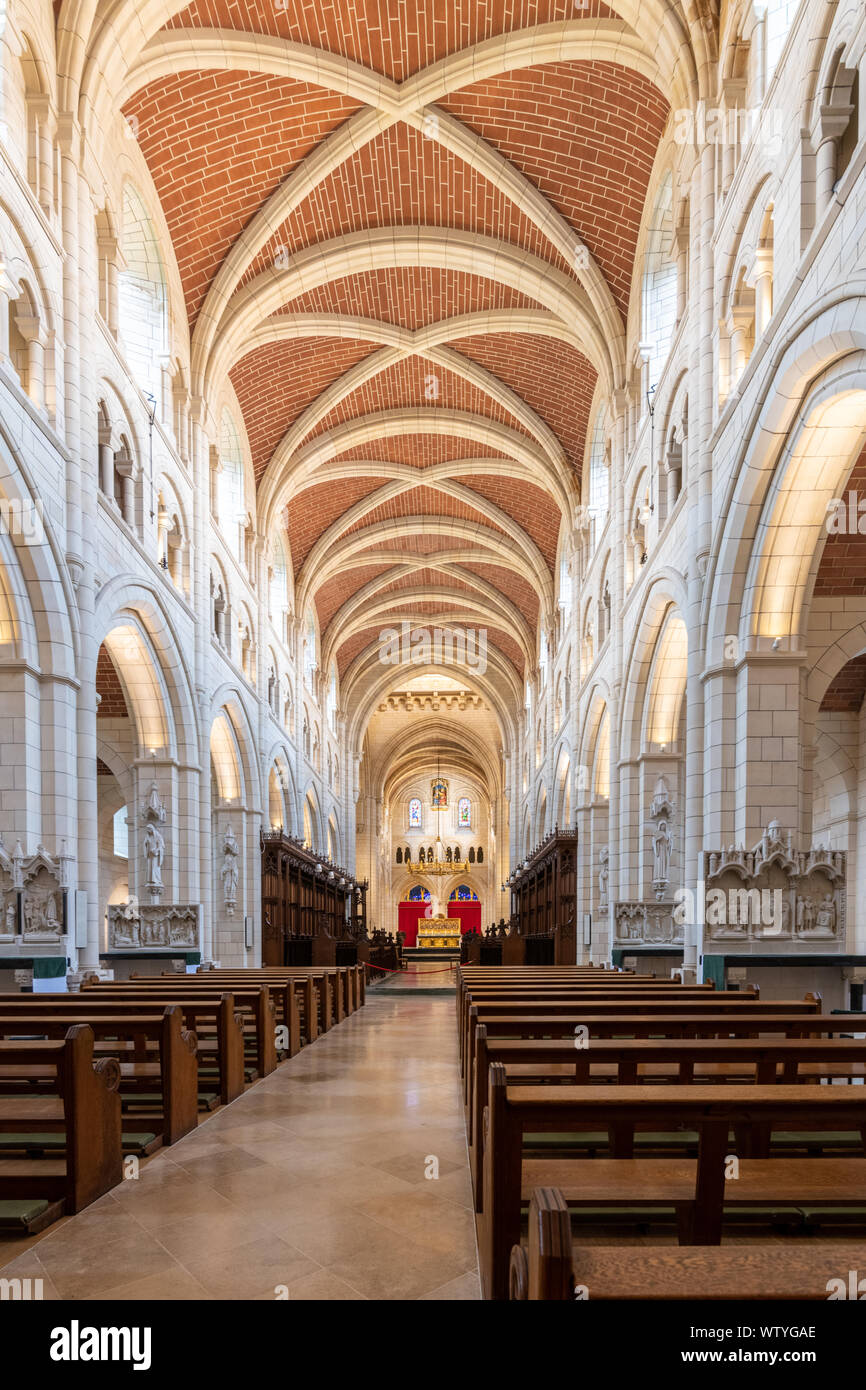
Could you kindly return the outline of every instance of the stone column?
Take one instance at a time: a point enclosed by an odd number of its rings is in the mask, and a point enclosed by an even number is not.
[[[752,275],[755,293],[755,337],[763,336],[773,312],[773,251],[769,248],[762,248],[756,253]]]
[[[735,772],[736,780],[734,841],[748,846],[757,842],[768,823],[774,819],[793,831],[795,843],[801,843],[804,770],[801,737],[801,686],[804,656],[790,653],[755,650],[747,653],[738,671]]]
[[[67,384],[78,390],[77,415],[81,517],[81,554],[70,562],[74,572],[79,574],[77,589],[79,619],[82,681],[78,698],[77,744],[78,762],[78,885],[87,892],[88,910],[87,944],[78,963],[98,966],[104,909],[99,897],[98,838],[96,761],[97,749],[95,672],[98,652],[104,634],[96,628],[94,564],[98,521],[97,494],[97,414],[90,363],[94,360],[92,339],[98,304],[98,270],[91,249],[94,211],[89,187],[83,176],[77,175],[75,246],[66,250],[78,261],[77,300],[79,358],[77,380]],[[70,441],[70,454],[75,455],[75,448]]]
[[[619,764],[622,711],[622,684],[623,662],[624,543],[625,521],[624,480],[626,454],[626,416],[631,402],[625,391],[618,391],[612,399],[612,451],[611,455],[613,527],[611,555],[611,629],[610,644],[611,696],[608,707],[609,733],[609,783],[608,824],[610,832],[609,849],[609,901],[606,936],[601,948],[601,959],[610,963],[614,929],[613,903],[626,889],[624,874],[625,855],[624,828],[621,816],[621,790]]]

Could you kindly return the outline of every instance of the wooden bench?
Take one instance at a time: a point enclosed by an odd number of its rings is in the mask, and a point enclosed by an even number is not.
[[[265,983],[233,987],[231,991],[235,1010],[242,1014],[245,1048],[249,1053],[251,1066],[260,1077],[268,1075],[277,1067],[275,1004]],[[138,980],[127,982],[99,982],[82,988],[81,997],[96,998],[101,1004],[108,1001],[125,1003],[178,1002],[207,996],[217,1000],[221,992],[216,986],[187,985],[185,977],[175,982],[154,976],[152,983]]]
[[[161,1018],[167,1003],[176,1004],[182,1012],[185,1027],[196,1035],[200,1088],[204,1080],[204,1073],[213,1072],[215,1085],[221,1103],[228,1104],[244,1091],[244,1013],[235,1007],[233,995],[188,991],[183,998],[172,995],[171,999],[154,995],[152,1002],[146,998],[112,999],[90,990],[82,994],[44,995],[40,996],[0,995],[0,1017],[6,1025],[27,1016],[30,1010],[39,1019],[62,1018],[68,1023],[98,1021],[100,1029],[116,1021],[119,1034],[125,1021],[129,1030],[135,1017]],[[124,1042],[117,1055],[134,1052],[133,1042]]]
[[[567,989],[554,988],[549,991],[532,991],[466,990],[460,1019],[461,1055],[465,1049],[470,1011],[474,1008],[478,1017],[483,1019],[485,1013],[512,1013],[515,1018],[542,1013],[553,1016],[570,1013],[581,1007],[588,1008],[597,1002],[600,1012],[626,1012],[630,1007],[645,1004],[659,1008],[667,1002],[679,1010],[691,1003],[697,1009],[712,1007],[740,1011],[750,1008],[773,1010],[773,1002],[761,1003],[757,992],[746,993],[693,990],[674,985],[654,989],[636,985],[628,985],[612,990],[596,987],[571,986]],[[793,1001],[805,1011],[817,1012],[819,1005],[817,997],[809,996],[803,1001]]]
[[[272,974],[270,970],[263,972],[260,978],[269,985],[273,979],[279,988],[292,988],[299,1013],[299,1028],[308,1044],[314,1041],[320,1033],[331,1028],[334,1017],[332,1000],[333,990],[331,974],[323,968],[309,967],[276,972]],[[227,970],[207,970],[189,978],[205,982],[210,980],[226,988],[240,976],[245,977],[247,973]]]
[[[26,1083],[36,1067],[41,1074],[46,1067],[54,1071],[54,1095],[20,1094],[0,1097],[0,1135],[21,1137],[22,1155],[0,1158],[0,1212],[6,1211],[5,1228],[33,1234],[64,1214],[76,1214],[119,1182],[122,1178],[120,1074],[118,1061],[108,1058],[94,1059],[94,1035],[86,1025],[76,1023],[59,1041],[21,1042],[3,1048],[3,1065]],[[62,1151],[45,1158],[27,1157],[27,1140],[33,1136],[48,1135],[62,1141]]]
[[[579,1028],[587,1028],[591,1036],[615,1036],[618,1024],[623,1035],[628,1035],[635,1026],[647,1030],[637,1035],[665,1034],[673,1019],[682,1019],[681,1036],[689,1036],[693,1025],[704,1019],[715,1019],[717,1031],[722,1031],[724,1021],[747,1020],[756,1031],[764,1018],[817,1017],[818,1003],[811,1000],[779,1002],[776,1007],[757,1000],[746,1004],[724,999],[715,1004],[666,997],[663,1001],[647,1000],[618,1001],[591,999],[580,1004],[570,1000],[563,1008],[538,1004],[527,1008],[502,1004],[469,1004],[461,1051],[464,1098],[468,1101],[469,1081],[474,1063],[474,1045],[477,1024],[485,1023],[489,1037],[575,1037]]]
[[[281,974],[277,979],[293,981],[301,1008],[301,1025],[307,1043],[314,1041],[321,1033],[329,1030],[337,1020],[335,993],[335,970],[322,967],[301,967],[291,974]],[[204,981],[229,981],[237,978],[237,972],[218,970],[207,970],[189,978]],[[271,976],[266,976],[264,981],[269,982]]]
[[[635,1084],[696,1083],[730,1084],[736,1082],[766,1084],[866,1077],[866,1040],[825,1036],[818,1038],[589,1039],[585,1048],[576,1049],[572,1039],[488,1039],[485,1024],[476,1028],[475,1056],[466,1124],[476,1212],[483,1210],[483,1147],[480,1141],[484,1106],[487,1102],[490,1064],[503,1063],[510,1084],[588,1084],[594,1079],[599,1083]]]
[[[529,967],[519,977],[503,978],[497,969],[486,970],[479,978],[464,971],[458,973],[456,989],[458,1018],[465,1015],[467,993],[482,996],[511,996],[540,997],[575,988],[583,990],[601,990],[612,997],[617,997],[620,991],[637,989],[651,992],[690,989],[696,991],[699,996],[714,992],[711,984],[684,987],[670,980],[652,976],[639,976],[609,973],[607,978],[600,978],[601,972],[562,972],[550,976],[545,973],[540,977]],[[746,993],[758,995],[757,987]]]
[[[724,1206],[763,1208],[771,1204],[817,1207],[866,1202],[866,1159],[766,1158],[772,1128],[849,1128],[858,1130],[866,1148],[866,1089],[845,1087],[761,1086],[508,1086],[504,1066],[496,1062],[490,1067],[488,1102],[484,1119],[484,1216],[480,1219],[479,1246],[484,1297],[507,1299],[510,1253],[520,1241],[520,1208],[536,1187],[559,1187],[569,1207],[674,1208],[682,1244],[717,1245],[721,1239]],[[523,1151],[523,1132],[587,1130],[608,1130],[613,1159],[526,1160]],[[633,1159],[634,1126],[647,1124],[657,1131],[686,1126],[699,1134],[697,1160]],[[750,1153],[739,1158],[739,1177],[726,1188],[726,1167],[732,1127],[751,1137]]]
[[[527,1244],[512,1247],[509,1271],[509,1296],[511,1300],[595,1301],[662,1300],[827,1300],[833,1280],[842,1280],[847,1289],[850,1270],[866,1269],[866,1244],[859,1242],[816,1242],[810,1245],[751,1244],[728,1247],[588,1246],[573,1242],[569,1208],[560,1190],[550,1187],[533,1189],[530,1201]]]
[[[277,1047],[278,1056],[281,1052],[290,1058],[298,1054],[302,1045],[302,1027],[303,1017],[299,989],[294,980],[271,978],[261,981],[267,984],[275,1010],[275,1027],[284,1029],[285,1046]],[[217,972],[210,972],[184,977],[191,983],[200,984],[205,987],[233,990],[257,980],[255,972],[240,972],[220,971],[217,979],[213,978]]]
[[[102,1055],[109,1053],[120,1059],[120,1092],[122,1108],[128,1116],[143,1116],[155,1127],[163,1143],[170,1145],[197,1127],[198,1105],[197,1035],[184,1028],[181,1010],[172,1004],[154,1013],[97,1018],[89,1010],[84,1013],[95,1039],[95,1050]],[[49,1014],[45,1008],[15,1009],[13,1018],[4,1015],[0,996],[0,1035],[8,1039],[0,1043],[0,1094],[16,1094],[22,1087],[13,1061],[6,1062],[5,1052],[14,1050],[18,1044],[9,1040],[10,1034],[37,1034],[62,1039],[77,1015],[76,1010]],[[48,1075],[41,1078],[41,1089],[49,1089],[54,1076]],[[35,1074],[28,1083],[32,1090],[37,1081]],[[143,1144],[145,1153],[153,1147]],[[157,1061],[149,1060],[156,1051]]]
[[[328,980],[333,998],[333,1013],[335,1020],[339,1022],[362,1005],[364,1001],[364,967],[360,965],[347,966],[273,967],[261,967],[262,973],[268,976],[303,978],[304,974],[311,974],[316,978],[324,977]]]

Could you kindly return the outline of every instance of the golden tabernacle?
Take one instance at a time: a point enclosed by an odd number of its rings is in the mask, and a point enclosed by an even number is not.
[[[423,920],[423,925],[419,924],[417,936],[419,948],[443,948],[456,950],[460,948],[461,926],[460,919],[454,919],[443,917],[431,917]]]

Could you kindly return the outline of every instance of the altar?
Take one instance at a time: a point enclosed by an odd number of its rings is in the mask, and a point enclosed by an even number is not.
[[[419,922],[417,937],[418,948],[429,949],[435,948],[459,950],[461,937],[461,923],[459,918],[442,917],[423,918],[423,924]]]

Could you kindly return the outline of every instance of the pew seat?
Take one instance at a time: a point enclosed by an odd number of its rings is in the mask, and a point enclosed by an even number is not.
[[[489,1095],[483,1123],[484,1151],[483,1206],[479,1236],[484,1297],[507,1298],[509,1253],[519,1241],[520,1211],[536,1187],[559,1187],[567,1201],[579,1206],[674,1209],[681,1244],[720,1245],[724,1216],[733,1208],[763,1207],[838,1208],[843,1202],[866,1210],[866,1159],[774,1158],[769,1152],[772,1131],[857,1130],[866,1146],[866,1096],[862,1088],[784,1085],[718,1086],[687,1085],[510,1087],[501,1062],[489,1068]],[[606,1130],[610,1133],[613,1159],[536,1160],[524,1151],[524,1133]],[[633,1157],[635,1126],[670,1132],[685,1128],[699,1133],[698,1160]],[[739,1149],[739,1178],[732,1181],[727,1171],[731,1131],[744,1139]]]
[[[826,1300],[836,1280],[848,1285],[850,1271],[866,1267],[866,1242],[750,1243],[724,1247],[600,1246],[583,1245],[573,1239],[568,1205],[563,1194],[555,1188],[535,1188],[531,1194],[527,1243],[512,1247],[509,1274],[509,1298],[514,1301],[745,1300]]]
[[[4,1228],[33,1234],[62,1214],[77,1213],[122,1180],[121,1115],[119,1092],[120,1068],[116,1059],[95,1059],[93,1031],[85,1024],[75,1024],[60,1041],[7,1043],[2,1054],[6,1069],[18,1067],[22,1082],[33,1068],[54,1070],[52,1089],[21,1090],[0,1097],[0,1141],[6,1140],[5,1153],[0,1149],[0,1203],[4,1203],[3,1214]]]

